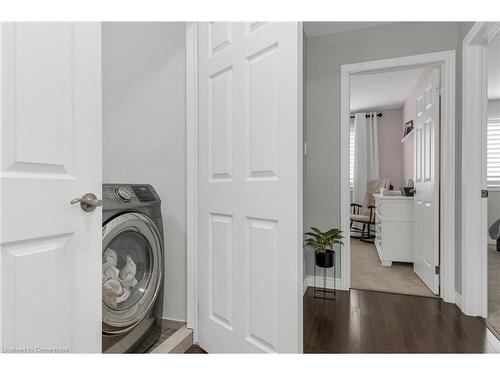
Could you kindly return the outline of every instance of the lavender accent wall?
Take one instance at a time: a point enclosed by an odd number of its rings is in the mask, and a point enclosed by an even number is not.
[[[414,139],[412,135],[402,144],[403,148],[402,152],[403,156],[403,170],[402,177],[404,182],[404,186],[408,185],[407,184],[409,179],[414,179],[413,174],[413,159],[414,143]]]
[[[378,132],[379,154],[379,174],[380,178],[390,178],[395,190],[404,185],[403,170],[403,144],[401,143],[402,135],[403,112],[401,108],[397,109],[379,111],[384,115],[378,119]]]

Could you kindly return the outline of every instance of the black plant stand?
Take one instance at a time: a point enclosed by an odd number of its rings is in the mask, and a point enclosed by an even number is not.
[[[332,266],[324,267],[319,267],[315,261],[314,266],[314,271],[313,275],[314,281],[314,292],[313,294],[314,298],[319,298],[324,299],[335,300],[336,291],[335,290],[335,276],[336,270],[335,257],[336,253],[333,249],[333,262]],[[318,267],[323,269],[323,287],[319,289],[316,285],[316,268]],[[328,268],[333,268],[333,290],[327,288],[327,284],[326,277]]]

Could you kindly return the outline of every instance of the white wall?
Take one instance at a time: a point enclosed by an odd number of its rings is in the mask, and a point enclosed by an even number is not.
[[[408,22],[387,24],[367,29],[310,38],[307,39],[306,69],[306,120],[308,155],[305,166],[306,172],[305,192],[306,196],[305,215],[305,227],[317,226],[323,229],[340,226],[340,75],[340,65],[345,64],[440,51],[458,49],[463,37],[459,32],[459,24],[452,22]],[[308,253],[307,273],[312,274],[312,253]],[[457,146],[460,147],[460,125],[457,121]],[[457,114],[461,114],[459,100],[457,106]],[[457,82],[457,93],[461,88],[460,82]],[[460,284],[462,278],[457,278],[456,285]],[[462,256],[457,250],[457,257]],[[458,158],[457,167],[461,164]],[[456,78],[460,79],[459,71]],[[456,156],[460,156],[459,149]]]
[[[488,103],[488,116],[491,117],[499,117],[500,115],[500,99],[495,99],[497,100],[489,100]]]
[[[154,186],[161,198],[164,224],[166,256],[164,318],[186,321],[186,195],[185,124],[185,23],[149,23],[127,22],[123,23],[102,23],[103,87],[103,182],[150,183]]]

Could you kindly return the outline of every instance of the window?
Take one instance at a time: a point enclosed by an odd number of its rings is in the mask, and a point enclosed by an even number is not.
[[[488,187],[500,187],[500,117],[496,117],[494,118],[488,118],[487,133],[487,183]]]
[[[354,179],[354,123],[352,120],[350,123],[350,187],[351,191],[353,189]]]

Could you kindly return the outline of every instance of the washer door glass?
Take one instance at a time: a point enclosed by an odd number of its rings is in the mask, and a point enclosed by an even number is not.
[[[153,269],[153,265],[151,248],[146,238],[141,234],[132,230],[128,230],[121,233],[113,239],[103,254],[103,302],[109,307],[118,311],[123,311],[128,309],[139,301],[148,287],[151,279]]]
[[[160,288],[162,277],[162,243],[159,231],[154,223],[146,216],[136,213],[129,213],[118,216],[103,227],[102,284],[103,314],[103,331],[110,333],[118,333],[131,328],[143,318],[151,308],[154,303]]]

